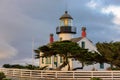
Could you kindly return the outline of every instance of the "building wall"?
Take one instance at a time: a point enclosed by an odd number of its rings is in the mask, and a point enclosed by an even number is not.
[[[39,63],[40,61],[40,67],[48,66],[48,70],[49,69],[51,68],[56,69],[56,66],[54,62],[55,62],[55,58],[54,60],[55,56],[52,56],[51,59],[51,63],[50,64],[46,64],[46,59],[45,57],[43,61],[41,57]],[[58,55],[56,55],[57,59],[56,63],[57,61],[57,67],[58,67],[62,64],[60,60],[60,56]],[[70,68],[72,69],[73,68],[73,64],[72,59],[69,59]],[[68,70],[68,66],[65,67],[61,69],[65,71],[66,70]],[[41,51],[40,55],[44,54],[42,53]],[[63,59],[62,60],[63,62]],[[43,64],[43,62],[44,62],[44,63]]]
[[[48,66],[50,67],[48,68],[52,68],[53,67],[52,62],[53,64],[52,60],[53,62],[53,58],[51,58],[51,64],[46,64],[46,58],[44,58],[40,57],[40,62],[39,60],[40,64],[39,66],[41,67]],[[40,52],[40,56],[42,56],[42,54],[44,53]]]
[[[66,40],[71,40],[69,39],[73,38],[73,34],[67,33],[61,33],[57,36],[59,36],[59,39]]]
[[[41,67],[48,66],[48,70],[49,69],[51,68],[56,69],[56,67],[60,66],[62,64],[60,60],[60,56],[58,55],[50,57],[51,59],[51,63],[46,63],[46,58],[42,58],[41,56],[39,63],[40,61],[40,65],[39,66]],[[41,51],[40,55],[42,56],[43,53]],[[62,61],[63,61],[63,60],[62,59]]]
[[[86,38],[82,38],[79,42],[77,42],[81,48],[82,46],[82,42],[85,42],[85,49],[89,49],[89,51],[94,51],[98,52],[97,49],[93,43],[85,37]]]

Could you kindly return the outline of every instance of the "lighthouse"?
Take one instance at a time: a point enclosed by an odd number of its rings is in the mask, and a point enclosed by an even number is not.
[[[69,40],[74,37],[73,36],[75,33],[76,35],[76,27],[74,27],[72,23],[73,19],[68,13],[69,12],[65,11],[64,15],[63,15],[59,18],[60,22],[60,24],[56,29],[56,34],[58,34],[60,42],[61,41],[65,40]]]
[[[73,18],[69,15],[67,11],[65,11],[65,13],[59,18],[60,22],[60,24],[57,28],[56,26],[56,34],[58,35],[59,39],[59,41],[69,40],[76,43],[82,48],[87,49],[92,52],[97,52],[99,53],[97,50],[96,46],[93,44],[91,40],[87,38],[86,27],[82,27],[81,30],[81,35],[77,37],[73,37],[74,34],[76,34],[76,27],[74,27],[72,22],[73,20]],[[63,57],[59,55],[53,55],[55,56],[48,57],[44,57],[40,58],[40,67],[48,66],[48,69],[55,69],[60,66],[63,62]],[[69,64],[71,68],[71,70],[74,70],[79,68],[81,64],[79,61],[72,58],[69,58]],[[49,42],[50,43],[54,43],[54,38],[53,36],[55,35],[51,34],[50,33]],[[86,70],[92,70],[92,67],[86,66],[85,65],[83,69]],[[96,64],[94,65],[96,69],[100,69],[98,67],[99,64]],[[67,69],[68,67],[69,66],[65,66],[62,70],[69,70]],[[42,56],[43,52],[40,52],[40,56]]]

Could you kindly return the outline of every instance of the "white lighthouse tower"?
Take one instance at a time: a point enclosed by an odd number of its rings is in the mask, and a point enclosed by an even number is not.
[[[73,38],[73,34],[76,34],[76,27],[73,27],[72,22],[73,18],[69,15],[67,11],[64,12],[66,13],[59,18],[60,22],[60,27],[59,25],[56,29],[56,34],[58,34],[59,38],[61,41],[64,40],[71,40],[69,39]]]

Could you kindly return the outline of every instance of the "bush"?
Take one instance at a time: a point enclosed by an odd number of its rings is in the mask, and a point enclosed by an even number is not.
[[[120,68],[116,67],[110,68],[112,67],[109,67],[105,70],[120,70]]]
[[[11,65],[9,64],[4,64],[3,67],[6,68],[11,68]]]
[[[4,78],[1,80],[10,80],[12,79]]]
[[[95,77],[93,78],[89,79],[91,80],[102,80],[102,79]]]
[[[0,72],[0,80],[1,80],[6,77],[4,73],[2,72]]]

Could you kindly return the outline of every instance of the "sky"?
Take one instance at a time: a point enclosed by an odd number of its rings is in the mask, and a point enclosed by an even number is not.
[[[0,67],[4,64],[31,64],[32,62],[32,55],[35,53],[32,51],[40,46],[47,44],[49,41],[49,34],[52,33],[54,34],[54,39],[58,41],[58,37],[56,33],[56,27],[59,26],[59,19],[64,13],[66,9],[73,18],[73,25],[78,28],[77,29],[77,34],[73,36],[76,37],[80,37],[81,35],[81,27],[85,26],[87,29],[87,37],[91,40],[92,40],[94,44],[98,42],[103,42],[108,41],[106,42],[115,41],[120,41],[120,0],[0,0]],[[38,65],[38,60],[34,60],[34,64]]]

